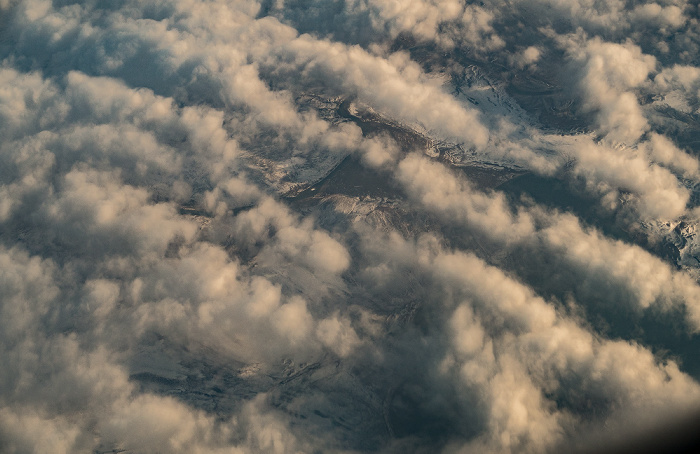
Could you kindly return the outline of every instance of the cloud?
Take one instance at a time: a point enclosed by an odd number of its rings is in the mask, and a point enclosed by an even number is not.
[[[444,137],[471,145],[484,146],[488,140],[488,132],[481,123],[475,110],[456,102],[440,87],[440,83],[425,76],[417,65],[404,54],[395,53],[390,59],[379,58],[356,46],[351,47],[302,35],[283,48],[281,58],[293,58],[294,70],[307,81],[324,81],[324,85],[328,85],[346,96],[356,96],[358,100],[381,112],[404,121],[419,125]]]
[[[687,17],[683,13],[683,9],[676,5],[661,6],[657,3],[647,3],[649,4],[637,5],[630,15],[632,21],[636,21],[647,22],[661,28],[667,27],[672,30],[681,27],[687,21]]]
[[[535,64],[541,57],[541,51],[537,47],[533,46],[529,46],[521,51],[517,55],[513,57],[513,60],[518,67],[524,67]]]
[[[504,43],[493,28],[492,23],[496,15],[482,6],[453,1],[445,2],[425,1],[403,2],[394,2],[382,0],[335,2],[314,2],[310,3],[292,2],[270,4],[265,13],[276,17],[285,22],[291,22],[301,30],[310,30],[321,35],[330,34],[339,41],[355,44],[367,45],[373,42],[391,40],[401,36],[408,36],[420,42],[434,42],[447,49],[451,49],[456,46],[471,47],[473,51],[480,53],[502,48]]]
[[[614,142],[633,143],[647,130],[647,125],[635,96],[627,91],[639,86],[647,80],[647,76],[655,69],[656,61],[653,56],[644,55],[639,47],[629,43],[623,45],[603,42],[599,39],[594,38],[578,49],[571,49],[575,60],[580,67],[581,74],[580,85],[584,98],[584,108],[596,111],[598,124],[601,132]]]
[[[700,75],[700,69],[693,66],[679,65],[675,65],[670,68],[665,68],[658,74],[654,77],[655,87],[659,93],[670,106],[683,112],[692,112],[698,101],[698,95]]]
[[[636,206],[642,219],[674,219],[683,214],[689,200],[689,192],[668,169],[649,163],[648,156],[640,155],[637,150],[624,148],[615,149],[604,145],[599,145],[589,141],[582,141],[574,146],[574,152],[577,158],[573,172],[584,177],[593,192],[599,191],[604,194],[609,191],[630,191],[640,196]],[[677,155],[679,162],[691,167],[696,160],[678,150]],[[659,141],[653,137],[651,144],[643,143],[642,147],[658,147]],[[670,163],[667,159],[664,163]]]
[[[652,134],[649,142],[643,144],[643,148],[653,161],[657,162],[671,169],[686,178],[696,180],[698,177],[698,161],[688,154],[681,150],[665,136],[657,134]]]
[[[660,412],[692,411],[694,404],[687,405],[686,397],[700,398],[700,390],[692,379],[679,371],[675,363],[659,364],[649,350],[624,341],[600,339],[577,324],[576,320],[557,312],[553,306],[521,283],[469,253],[445,250],[424,238],[412,243],[394,236],[386,239],[369,239],[368,251],[373,253],[373,267],[383,261],[393,273],[406,274],[405,267],[420,267],[431,290],[432,301],[425,302],[423,318],[433,320],[432,329],[421,333],[424,342],[433,344],[442,356],[437,375],[429,385],[438,389],[442,380],[455,381],[459,392],[452,398],[480,414],[479,419],[485,421],[485,428],[480,436],[450,446],[455,452],[519,450],[539,451],[577,435],[572,430],[581,418],[602,424],[640,428],[652,422],[640,413],[633,416],[618,408],[658,408]],[[578,399],[589,399],[588,407]],[[391,286],[391,279],[383,285]]]
[[[525,213],[512,213],[503,194],[495,193],[490,194],[474,191],[470,184],[453,176],[440,165],[414,154],[401,161],[398,167],[398,180],[407,187],[407,192],[412,195],[424,205],[449,217],[464,222],[505,242],[529,236],[534,230],[531,218]],[[439,185],[433,183],[441,180]]]
[[[619,304],[620,295],[614,296],[593,295],[594,289],[602,285],[611,290],[620,286],[630,293],[627,298],[635,307],[646,308],[659,301],[680,303],[688,308],[691,330],[698,330],[698,309],[695,303],[700,288],[686,274],[673,272],[669,266],[639,247],[608,239],[595,230],[585,229],[577,218],[569,214],[551,213],[524,209],[514,212],[500,193],[489,194],[476,190],[440,165],[417,155],[410,155],[399,164],[397,177],[412,197],[423,206],[424,210],[437,214],[444,220],[477,232],[485,239],[496,242],[502,247],[521,244],[533,249],[531,258],[550,254],[558,259],[556,264],[546,264],[549,259],[538,263],[538,267],[553,266],[550,272],[557,273],[566,268],[579,277],[567,281],[568,288],[583,291],[582,298],[602,298],[612,304]],[[667,209],[669,204],[665,202],[660,205]],[[624,175],[622,169],[615,177]],[[441,185],[433,185],[434,181],[440,181]]]

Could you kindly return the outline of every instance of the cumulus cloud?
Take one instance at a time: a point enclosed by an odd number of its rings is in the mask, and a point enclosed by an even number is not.
[[[541,50],[534,46],[529,46],[516,54],[512,59],[516,65],[522,68],[535,63],[541,58]]]
[[[605,42],[594,38],[579,49],[575,49],[575,58],[581,66],[581,79],[580,84],[584,97],[584,107],[596,111],[600,131],[613,141],[633,144],[647,129],[647,125],[635,96],[630,90],[644,83],[650,72],[654,70],[656,62],[654,56],[644,55],[639,47],[629,43],[623,45]]]
[[[700,69],[693,66],[679,65],[675,65],[670,68],[664,68],[654,79],[656,89],[663,98],[665,102],[674,108],[684,112],[692,112],[697,108],[700,73]]]
[[[558,313],[554,307],[522,284],[470,254],[442,249],[426,238],[407,244],[399,236],[392,236],[380,247],[377,239],[371,240],[374,260],[386,263],[391,272],[404,274],[409,262],[422,269],[428,281],[435,286],[430,293],[436,299],[423,310],[429,313],[423,317],[440,319],[447,329],[438,332],[423,332],[424,342],[438,344],[443,356],[438,374],[430,385],[438,388],[442,380],[455,381],[459,404],[472,407],[472,411],[480,412],[487,427],[482,435],[462,444],[454,442],[451,450],[455,452],[521,450],[541,451],[572,435],[571,430],[580,418],[601,418],[597,424],[641,427],[652,422],[640,413],[634,416],[617,408],[657,408],[661,411],[693,411],[694,404],[686,405],[685,397],[700,396],[697,384],[689,377],[680,372],[674,363],[660,364],[647,349],[623,341],[601,340],[571,319]],[[590,399],[588,408],[573,398],[579,391]],[[656,399],[660,395],[669,406],[664,409]],[[390,280],[378,282],[383,286],[391,286]],[[612,361],[617,356],[625,359],[620,362]],[[563,393],[571,393],[570,397],[563,397]]]
[[[476,111],[455,101],[441,88],[439,80],[432,80],[423,73],[420,68],[403,53],[395,53],[388,59],[377,57],[358,47],[348,47],[342,44],[319,40],[303,35],[284,48],[285,53],[289,53],[303,78],[315,81],[321,79],[347,96],[355,96],[364,103],[380,112],[407,122],[414,123],[447,139],[463,142],[469,145],[484,146],[488,140],[488,132],[482,124]]]
[[[620,296],[615,289],[618,285],[632,293],[627,298],[634,306],[645,308],[656,302],[677,302],[688,308],[691,329],[697,331],[699,326],[697,299],[700,288],[690,277],[682,273],[674,273],[667,264],[636,246],[606,238],[596,231],[584,228],[577,218],[569,214],[543,212],[537,209],[514,211],[500,193],[485,193],[474,189],[442,166],[415,155],[410,155],[399,164],[397,177],[406,188],[407,192],[421,204],[424,210],[438,214],[443,219],[477,232],[482,238],[498,242],[501,246],[528,245],[534,254],[553,254],[556,258],[556,264],[539,263],[538,273],[553,265],[550,272],[558,274],[566,266],[576,276],[575,283],[567,282],[570,290],[577,289],[583,292],[582,298],[609,298],[610,304],[620,304]],[[609,287],[608,296],[593,295],[600,286]],[[658,204],[668,210],[669,201],[662,201]],[[615,176],[623,176],[625,172],[621,169]],[[441,181],[441,185],[433,185],[434,181]]]

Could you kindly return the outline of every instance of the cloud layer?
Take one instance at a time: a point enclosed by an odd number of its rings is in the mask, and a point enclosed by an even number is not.
[[[682,424],[700,409],[700,291],[697,250],[699,168],[697,139],[700,87],[698,7],[693,2],[487,1],[229,1],[93,2],[0,0],[0,363],[0,450],[10,452],[271,452],[543,452],[608,449],[668,422]]]

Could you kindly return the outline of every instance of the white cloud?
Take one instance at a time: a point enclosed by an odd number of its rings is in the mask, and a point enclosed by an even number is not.
[[[517,66],[521,68],[536,63],[541,57],[541,50],[534,46],[529,46],[523,50],[513,57],[513,60]]]
[[[457,380],[459,392],[451,398],[479,413],[487,427],[481,435],[465,443],[453,442],[454,452],[541,451],[576,436],[574,428],[585,419],[599,430],[608,425],[627,431],[647,427],[654,419],[647,411],[657,411],[664,414],[691,411],[700,397],[700,387],[674,363],[659,364],[648,349],[624,341],[601,339],[555,309],[553,305],[532,292],[529,288],[469,253],[436,249],[434,243],[423,240],[413,243],[395,238],[382,244],[380,239],[371,239],[371,249],[378,249],[373,263],[385,262],[394,274],[406,273],[404,267],[420,267],[434,287],[431,294],[436,296],[423,310],[435,318],[434,331],[424,332],[423,342],[438,343],[437,338],[445,337],[447,343],[439,374],[432,386],[438,387],[441,380]],[[586,405],[577,399],[592,401],[594,415],[587,414]],[[479,407],[474,408],[473,395],[478,396]]]
[[[580,85],[584,96],[584,107],[596,112],[599,130],[612,141],[633,144],[648,128],[647,122],[631,89],[638,87],[646,81],[649,74],[655,69],[656,61],[653,56],[643,54],[639,47],[630,43],[620,44],[610,43],[594,38],[579,48],[568,49],[573,54],[581,73]]]
[[[569,214],[548,213],[535,210],[513,212],[500,193],[489,194],[473,189],[442,166],[415,155],[410,155],[399,164],[398,180],[405,186],[408,193],[428,211],[438,214],[442,219],[478,232],[485,238],[503,245],[532,245],[534,254],[558,257],[552,272],[565,266],[578,277],[571,287],[579,289],[588,298],[597,293],[596,286],[605,285],[614,288],[621,286],[629,293],[632,305],[644,309],[658,301],[684,305],[689,311],[688,316],[692,331],[700,329],[697,301],[700,289],[687,274],[672,271],[668,265],[637,246],[605,238],[597,231],[584,229],[577,218]],[[662,191],[648,202],[658,202],[659,209],[674,209],[675,216],[684,207],[685,201],[678,207],[663,198],[668,195],[673,202],[672,194]],[[623,168],[619,173],[611,172],[617,178],[626,175]]]
[[[439,81],[431,80],[422,73],[421,69],[404,54],[394,54],[388,59],[377,57],[356,46],[349,47],[341,44],[312,38],[307,35],[303,35],[284,46],[281,57],[284,63],[285,55],[294,58],[294,63],[301,72],[301,77],[313,81],[321,80],[345,95],[355,96],[365,104],[387,115],[413,124],[417,124],[446,138],[471,145],[482,146],[488,141],[489,133],[479,120],[479,116],[474,109],[467,108],[454,100],[440,87]]]

